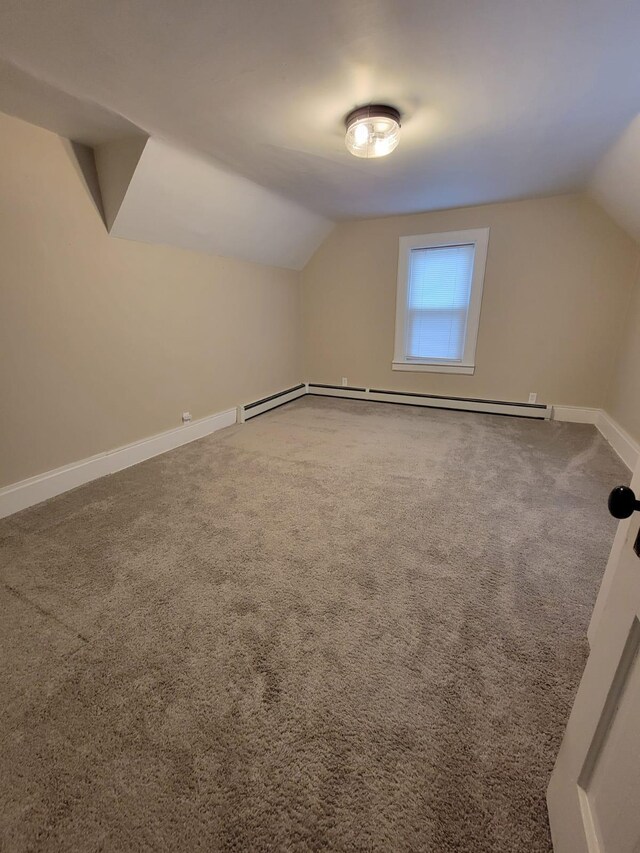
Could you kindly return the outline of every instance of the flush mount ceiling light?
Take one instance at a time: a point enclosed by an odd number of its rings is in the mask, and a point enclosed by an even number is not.
[[[375,158],[385,156],[392,152],[397,146],[399,141],[400,121],[400,113],[396,108],[385,105],[368,105],[354,109],[345,117],[346,135],[345,141],[347,149],[356,157],[365,158]]]

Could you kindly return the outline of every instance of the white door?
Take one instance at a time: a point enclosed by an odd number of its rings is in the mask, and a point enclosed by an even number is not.
[[[547,793],[549,816],[555,853],[640,853],[640,557],[633,551],[640,528],[640,512],[636,511],[620,523],[589,632],[591,650],[574,703]],[[631,487],[640,498],[640,463],[632,480]],[[617,505],[623,509],[633,496],[617,492]]]

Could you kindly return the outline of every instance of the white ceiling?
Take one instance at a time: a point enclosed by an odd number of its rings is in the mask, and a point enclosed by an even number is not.
[[[4,0],[0,8],[0,56],[17,76],[19,69],[31,83],[42,81],[41,110],[52,112],[51,86],[65,94],[65,133],[82,141],[92,143],[123,133],[118,122],[128,122],[147,133],[217,161],[256,182],[331,218],[392,214],[545,194],[584,187],[601,156],[640,110],[640,3],[635,0],[310,0],[67,0],[51,4],[36,0]],[[344,149],[342,118],[351,107],[373,101],[392,102],[405,116],[400,146],[388,160],[358,161]],[[7,98],[11,86],[0,84],[0,109],[20,115],[20,97]],[[30,85],[28,120],[51,126],[51,116],[37,120],[37,94]]]

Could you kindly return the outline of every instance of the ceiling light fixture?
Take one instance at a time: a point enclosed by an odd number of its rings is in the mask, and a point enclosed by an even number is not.
[[[399,141],[400,121],[400,113],[396,108],[384,105],[368,105],[354,109],[345,117],[346,135],[345,141],[347,149],[356,157],[365,158],[376,158],[388,155],[397,147]]]

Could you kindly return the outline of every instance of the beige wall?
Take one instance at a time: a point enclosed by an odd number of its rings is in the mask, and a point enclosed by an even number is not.
[[[612,382],[605,409],[636,441],[640,443],[640,270],[626,313],[625,326],[621,328],[620,343],[615,364]]]
[[[184,251],[109,238],[79,170],[70,144],[53,134],[0,114],[0,486],[5,485],[179,425],[182,410],[190,410],[195,419],[292,385],[301,379],[298,273]]]
[[[302,325],[306,364],[301,369],[298,273],[174,249],[114,239],[107,234],[70,142],[0,113],[0,487],[178,425],[184,409],[196,419],[294,384],[301,379],[338,383],[343,375],[353,384],[392,389],[519,400],[536,390],[542,402],[603,407],[640,441],[640,284],[638,247],[588,198],[576,195],[339,224],[303,271]],[[475,376],[392,372],[398,236],[488,226],[491,230]]]
[[[604,406],[611,379],[618,339],[638,260],[637,245],[593,202],[583,195],[569,195],[406,216],[348,222],[338,225],[303,271],[303,338],[305,346],[305,379],[338,384],[344,375],[351,384],[387,389],[524,401],[533,390],[541,402],[594,407]],[[476,360],[476,373],[472,376],[392,371],[398,250],[399,236],[487,226],[491,228]]]

